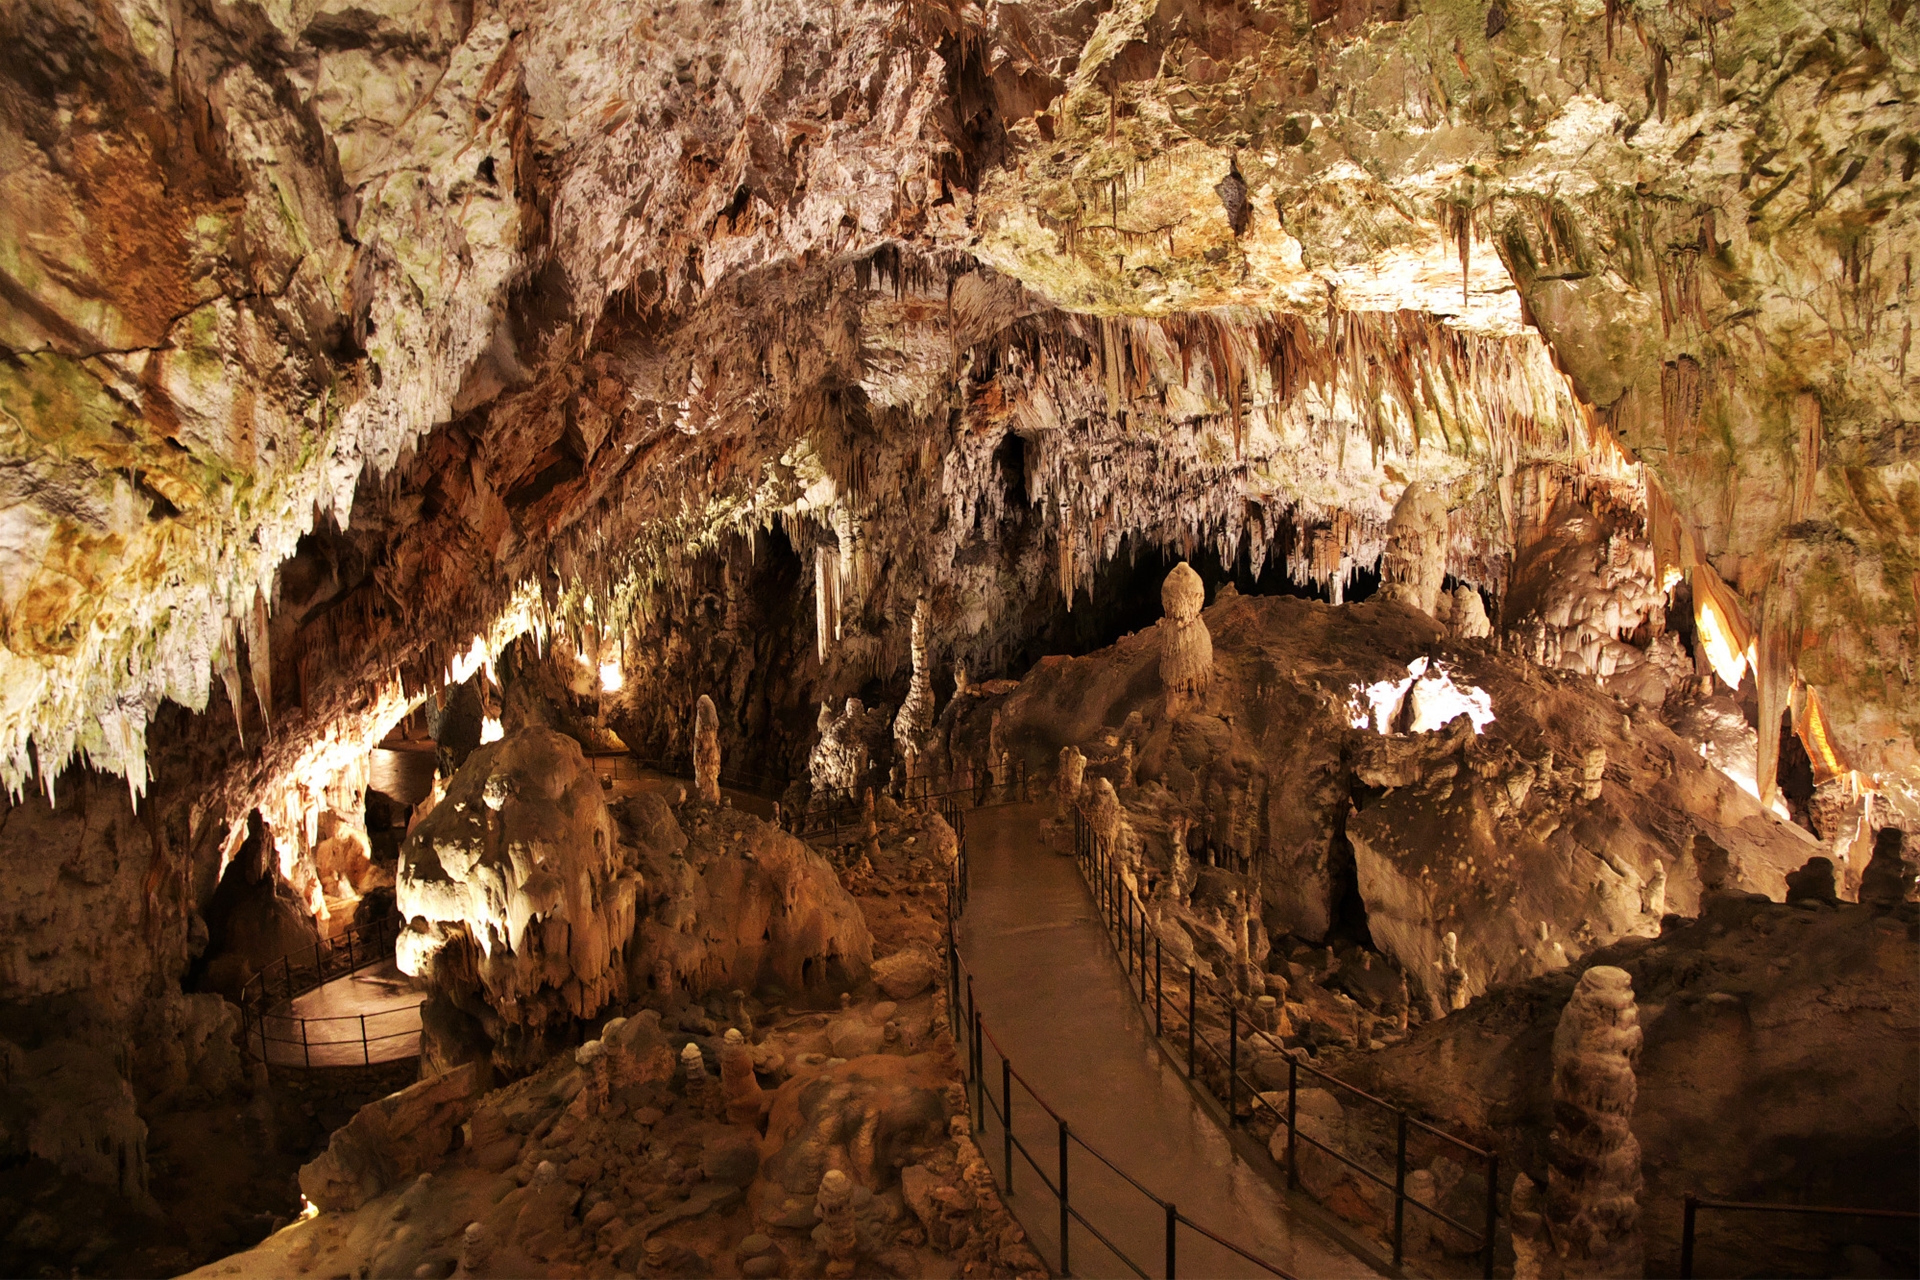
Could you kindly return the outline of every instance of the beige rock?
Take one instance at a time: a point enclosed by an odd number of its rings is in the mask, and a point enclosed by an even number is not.
[[[1204,588],[1199,575],[1183,560],[1168,575],[1162,586],[1162,599],[1165,615],[1160,623],[1161,635],[1160,673],[1163,685],[1171,695],[1198,696],[1205,692],[1212,675],[1213,653],[1211,637],[1200,615],[1204,600]]]
[[[718,736],[718,720],[716,708],[709,695],[703,694],[697,700],[693,731],[693,759],[696,797],[708,803],[717,805],[720,801],[720,781],[721,757]]]
[[[642,878],[628,865],[597,781],[577,744],[554,731],[533,727],[475,751],[453,780],[446,799],[418,826],[402,848],[397,894],[400,913],[413,923],[400,937],[396,954],[401,970],[453,993],[476,987],[498,1017],[494,1056],[506,1066],[542,1057],[544,1034],[595,1012],[627,991],[626,954],[633,932]]]
[[[1437,615],[1446,567],[1448,522],[1445,498],[1424,483],[1416,481],[1406,487],[1394,508],[1387,530],[1387,545],[1381,561],[1380,597],[1404,602],[1431,616]]]
[[[887,996],[896,1001],[909,999],[928,989],[941,974],[941,961],[925,947],[909,947],[875,962],[872,971],[874,981]]]
[[[347,1125],[334,1133],[325,1153],[299,1170],[302,1194],[323,1210],[353,1209],[396,1185],[438,1167],[448,1153],[456,1133],[471,1114],[484,1079],[478,1064],[468,1064],[444,1075],[425,1080],[361,1108]]]

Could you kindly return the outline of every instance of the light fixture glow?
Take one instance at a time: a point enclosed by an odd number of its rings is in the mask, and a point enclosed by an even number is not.
[[[503,726],[499,719],[492,717],[484,717],[482,723],[480,740],[483,745],[501,740],[504,735]]]
[[[1456,686],[1445,668],[1421,656],[1408,665],[1409,677],[1399,681],[1381,681],[1368,686],[1353,686],[1349,709],[1350,725],[1355,728],[1371,727],[1384,736],[1410,696],[1413,714],[1409,732],[1422,733],[1435,731],[1463,714],[1471,718],[1476,735],[1495,719],[1489,693],[1475,686]]]
[[[610,660],[599,664],[599,676],[601,687],[605,692],[616,692],[622,688],[624,681],[623,674],[618,660]]]

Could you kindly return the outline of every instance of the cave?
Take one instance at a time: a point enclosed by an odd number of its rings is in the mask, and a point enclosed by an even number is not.
[[[1920,870],[1920,392],[1910,262],[1920,241],[1920,8],[1902,0],[1784,4],[1195,0],[987,3],[478,0],[243,6],[13,0],[0,26],[0,770],[0,1274],[28,1276],[1044,1276],[1048,1275],[1903,1276],[1920,1272]]]

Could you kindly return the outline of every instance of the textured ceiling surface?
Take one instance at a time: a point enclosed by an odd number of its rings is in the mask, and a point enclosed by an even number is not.
[[[1393,502],[1413,479],[1447,495],[1450,569],[1499,596],[1526,511],[1515,476],[1549,463],[1644,510],[1658,574],[1695,575],[1751,637],[1764,707],[1804,680],[1845,762],[1882,780],[1920,775],[1913,675],[1920,582],[1920,369],[1909,373],[1920,40],[1909,2],[1454,2],[883,4],[805,0],[675,4],[14,1],[0,20],[0,458],[0,767],[11,790],[46,784],[75,756],[145,787],[149,728],[167,699],[198,712],[223,696],[252,749],[215,752],[229,797],[257,797],[274,778],[333,775],[471,651],[528,627],[610,637],[668,597],[684,566],[730,534],[783,524],[855,604],[879,562],[956,626],[991,627],[993,587],[965,551],[998,517],[993,447],[1011,431],[1025,441],[1025,497],[1051,531],[1047,569],[1068,593],[1128,536],[1265,553],[1287,528],[1294,576],[1329,584],[1377,555]]]

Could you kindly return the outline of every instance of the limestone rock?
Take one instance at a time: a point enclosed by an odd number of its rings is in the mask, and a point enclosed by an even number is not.
[[[661,796],[643,794],[621,802],[616,811],[619,830],[646,885],[629,960],[632,990],[709,992],[753,989],[770,980],[795,993],[855,983],[867,977],[872,961],[872,938],[858,907],[824,858],[788,833],[738,809],[711,810],[689,837]]]
[[[1448,522],[1445,497],[1420,481],[1408,485],[1395,505],[1387,531],[1387,545],[1381,561],[1381,598],[1405,602],[1431,617],[1436,615],[1446,570]]]
[[[334,1133],[324,1154],[300,1169],[300,1188],[309,1201],[325,1210],[353,1209],[398,1184],[438,1167],[447,1154],[459,1129],[469,1119],[484,1082],[479,1065],[470,1064],[420,1083],[361,1108],[347,1125]]]
[[[926,947],[909,947],[876,961],[871,971],[874,981],[889,998],[896,1001],[907,1000],[929,988],[941,976],[941,961]]]
[[[694,743],[693,760],[695,779],[695,793],[702,801],[717,805],[720,801],[720,780],[721,757],[718,736],[718,715],[711,698],[704,694],[697,700],[693,734]]]
[[[1204,598],[1204,588],[1199,575],[1183,560],[1168,575],[1162,587],[1163,610],[1160,668],[1161,681],[1171,695],[1196,696],[1204,693],[1211,678],[1213,662],[1212,640],[1201,614]]]
[[[396,947],[400,968],[452,994],[483,994],[496,1025],[495,1054],[504,1064],[539,1056],[545,1034],[572,1018],[589,1016],[626,993],[626,960],[642,884],[623,852],[597,781],[576,743],[551,730],[534,728],[478,749],[455,777],[443,802],[418,826],[402,848],[397,898],[401,914],[412,922]]]

